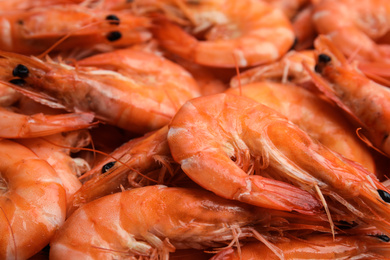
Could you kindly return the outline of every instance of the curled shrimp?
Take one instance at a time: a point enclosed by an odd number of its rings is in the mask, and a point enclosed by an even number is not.
[[[31,115],[20,114],[7,109],[0,107],[0,137],[5,138],[28,138],[44,136],[62,132],[86,128],[92,126],[93,114],[89,113],[73,113],[53,115],[46,115],[42,113]]]
[[[286,260],[299,259],[372,259],[386,259],[390,249],[390,245],[388,241],[384,241],[377,237],[339,235],[335,238],[327,234],[315,234],[305,238],[292,238],[286,241],[276,242],[273,244],[282,251]],[[240,252],[236,249],[228,248],[220,252],[209,260],[229,260],[270,259],[280,259],[262,243],[256,242],[252,242],[242,246]]]
[[[319,202],[307,192],[286,183],[262,177],[253,173],[256,168],[267,168],[273,158],[270,137],[272,129],[269,125],[288,124],[287,120],[275,113],[270,109],[250,99],[233,95],[221,94],[216,94],[188,101],[177,113],[169,126],[168,141],[173,158],[178,162],[185,173],[194,181],[204,188],[213,192],[222,197],[237,200],[259,206],[288,211],[295,211],[307,214],[313,214],[318,213],[320,206]],[[265,121],[260,123],[260,117]],[[258,122],[254,123],[255,117]]]
[[[316,70],[321,76],[311,72],[314,81],[320,91],[321,91],[331,100],[347,113],[353,121],[363,128],[362,134],[367,137],[370,143],[388,156],[390,155],[390,140],[389,136],[390,130],[390,113],[389,106],[390,90],[386,87],[376,83],[369,79],[352,65],[348,63],[343,55],[325,36],[320,36],[315,42],[318,55]]]
[[[50,244],[50,258],[57,259],[82,258],[107,259],[138,256],[162,259],[168,259],[169,253],[179,249],[193,248],[202,249],[227,245],[230,241],[240,238],[251,237],[253,228],[249,226],[269,219],[270,215],[260,208],[223,199],[209,192],[203,190],[180,188],[171,188],[158,185],[138,188],[106,196],[85,205],[74,212],[56,234]]]
[[[201,186],[223,197],[257,205],[271,207],[283,210],[293,210],[308,214],[316,214],[319,209],[319,202],[311,196],[317,196],[321,200],[329,219],[331,214],[325,198],[349,212],[358,219],[375,226],[386,234],[390,234],[390,204],[390,191],[376,179],[376,177],[361,166],[328,149],[274,110],[245,97],[225,94],[218,94],[190,100],[184,104],[172,120],[168,134],[168,140],[172,155],[187,175]],[[272,177],[274,180],[263,177],[252,173],[262,174]],[[289,187],[284,181],[295,184]]]
[[[224,0],[202,1],[188,1],[184,0],[174,1],[151,1],[140,2],[138,5],[153,5],[165,12],[165,18],[158,18],[153,29],[155,36],[164,48],[174,53],[199,64],[216,67],[227,67],[234,68],[236,64],[240,67],[245,67],[267,63],[278,59],[288,51],[294,42],[294,35],[291,23],[281,10],[277,9],[262,1],[253,0],[229,1]],[[191,29],[192,36],[177,24],[168,20],[185,20],[180,22]],[[207,40],[198,40],[194,35],[200,35]]]
[[[145,17],[140,17],[136,16],[129,11],[112,11],[93,9],[74,4],[75,5],[57,5],[26,10],[3,13],[0,18],[0,29],[1,33],[0,42],[0,49],[7,51],[20,53],[28,55],[32,54],[35,55],[46,51],[56,44],[55,50],[65,50],[77,48],[81,49],[94,48],[101,44],[107,48],[124,47],[133,44],[143,42],[151,38],[151,34],[147,29],[150,25],[149,19]]]
[[[39,158],[29,149],[19,144],[8,140],[2,139],[0,142],[0,156],[2,159],[0,165],[0,235],[0,259],[26,259],[32,256],[44,248],[49,242],[57,229],[62,225],[65,220],[66,204],[66,196],[60,180],[52,167],[45,161]]]
[[[315,5],[313,17],[313,21],[319,34],[324,34],[330,37],[331,40],[340,51],[348,57],[352,57],[356,59],[370,61],[389,61],[390,53],[389,40],[381,44],[377,43],[380,39],[390,32],[390,6],[388,0],[361,0],[358,5],[354,0],[324,0]]]
[[[7,82],[12,82],[11,86],[18,89],[22,93],[39,102],[57,108],[61,108],[73,111],[93,112],[97,119],[133,132],[142,133],[157,129],[167,124],[180,106],[187,100],[199,95],[196,83],[189,73],[180,67],[161,57],[152,54],[126,50],[102,54],[96,57],[79,62],[83,64],[96,64],[97,67],[73,66],[55,62],[50,60],[46,62],[15,53],[1,52],[0,55],[4,57],[0,62],[5,70],[0,77]],[[107,66],[113,69],[99,69],[99,66]],[[106,63],[111,61],[112,66]]]
[[[374,159],[368,147],[356,136],[354,127],[345,120],[345,117],[340,114],[336,108],[304,88],[289,83],[289,85],[271,82],[258,82],[245,85],[240,88],[231,88],[224,92],[230,94],[242,95],[248,97],[277,111],[285,116],[296,125],[309,134],[312,138],[317,140],[324,145],[348,158],[361,164],[371,172],[376,174],[376,169]]]

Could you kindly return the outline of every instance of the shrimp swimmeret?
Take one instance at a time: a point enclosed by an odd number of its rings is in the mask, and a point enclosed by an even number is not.
[[[184,104],[172,120],[168,134],[168,141],[173,157],[189,177],[203,187],[223,197],[261,206],[310,214],[318,214],[319,202],[311,196],[317,196],[322,202],[329,217],[324,195],[346,207],[354,216],[376,227],[390,235],[390,191],[376,179],[376,177],[361,166],[328,149],[284,117],[272,109],[245,97],[225,94],[217,94],[190,100]],[[271,176],[275,180],[256,175],[262,173]],[[290,185],[285,182],[293,183],[295,186]]]
[[[65,220],[66,210],[66,194],[61,182],[53,168],[44,160],[40,159],[29,149],[21,145],[11,141],[2,139],[0,145],[0,185],[0,259],[27,259],[42,250],[50,241],[56,230],[62,225]]]

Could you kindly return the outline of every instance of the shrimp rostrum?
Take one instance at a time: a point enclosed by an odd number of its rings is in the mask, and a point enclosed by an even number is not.
[[[171,122],[168,134],[168,140],[173,158],[179,163],[186,174],[201,186],[223,197],[261,206],[310,214],[315,214],[319,209],[319,201],[312,196],[316,197],[321,201],[330,220],[326,199],[336,201],[348,209],[355,216],[361,220],[376,226],[384,232],[390,234],[390,209],[389,190],[380,183],[374,175],[355,163],[328,149],[312,138],[305,132],[274,110],[252,100],[239,96],[222,94],[192,99],[182,106]],[[257,174],[273,177],[273,179],[263,177]]]

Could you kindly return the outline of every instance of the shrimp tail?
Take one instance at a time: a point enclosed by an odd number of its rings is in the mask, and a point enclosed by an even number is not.
[[[302,214],[311,215],[318,214],[320,206],[318,201],[311,195],[307,192],[284,182],[262,177],[257,175],[251,177],[251,191],[242,193],[238,196],[238,200],[250,204],[277,209],[285,211],[295,211]]]

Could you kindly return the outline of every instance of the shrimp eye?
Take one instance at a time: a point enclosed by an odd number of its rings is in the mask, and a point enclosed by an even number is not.
[[[318,62],[321,63],[327,63],[331,61],[331,57],[325,54],[319,54],[318,58]]]
[[[375,236],[384,242],[390,242],[390,238],[386,235],[382,234],[383,235],[377,235]]]
[[[25,80],[21,79],[13,79],[9,81],[11,83],[15,85],[22,86],[26,83]]]
[[[115,165],[115,161],[111,162],[110,162],[106,164],[103,166],[101,171],[103,172],[101,173],[104,173],[108,171],[110,169]]]
[[[113,31],[109,33],[108,33],[106,37],[108,40],[112,42],[113,41],[119,40],[122,36],[122,34],[118,31]]]
[[[18,77],[24,78],[28,76],[29,72],[29,69],[25,66],[21,64],[18,64],[14,69],[12,73],[13,73],[13,76]]]
[[[378,189],[378,191],[377,189],[378,193],[382,199],[384,201],[388,203],[390,203],[390,194],[387,192],[383,190]]]
[[[120,24],[120,20],[116,15],[112,14],[108,15],[107,15],[105,19],[111,24],[119,25]]]

